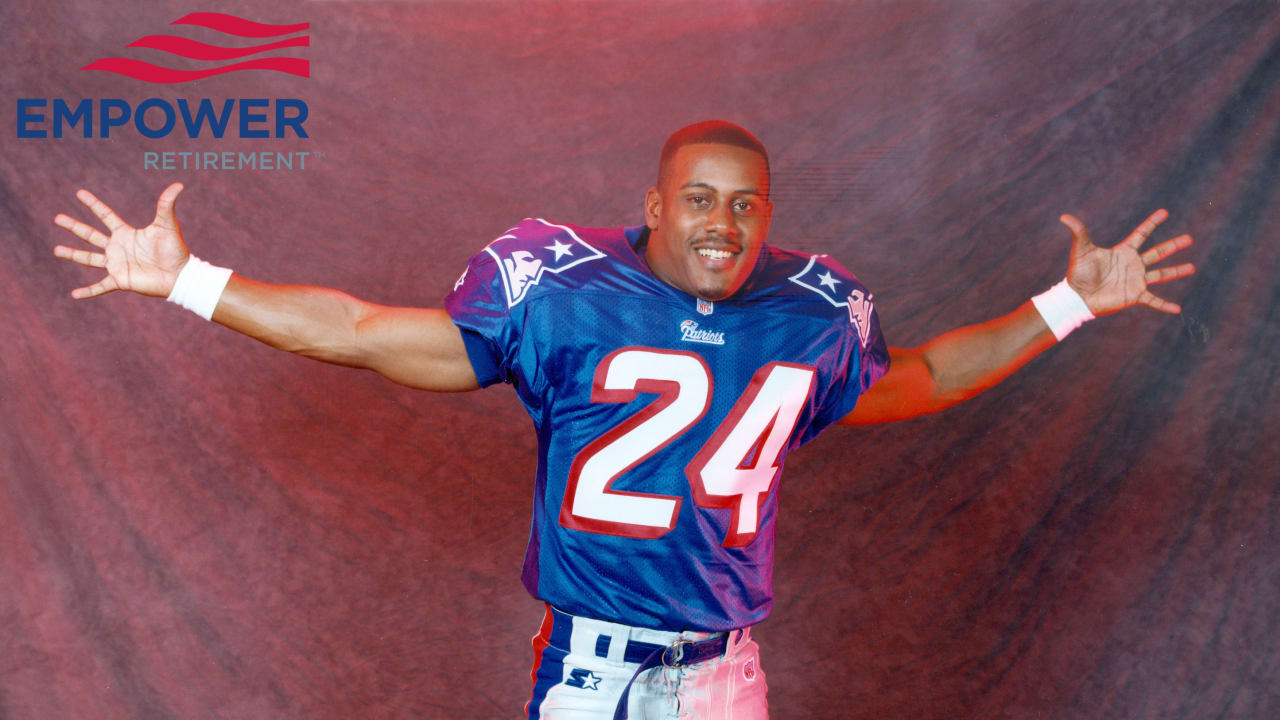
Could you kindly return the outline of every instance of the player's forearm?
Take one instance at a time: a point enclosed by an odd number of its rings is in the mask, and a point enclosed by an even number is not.
[[[368,304],[347,294],[328,288],[300,285],[287,285],[264,283],[233,274],[219,300],[212,317],[214,321],[236,331],[254,338],[272,347],[327,362],[356,367],[365,367],[356,330]]]
[[[1011,313],[980,324],[963,327],[938,336],[918,349],[934,381],[934,399],[940,409],[970,398],[995,385],[1057,341],[1033,303],[1027,302]]]

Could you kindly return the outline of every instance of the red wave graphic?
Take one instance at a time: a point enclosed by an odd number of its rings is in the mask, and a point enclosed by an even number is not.
[[[251,37],[260,38],[277,36],[308,29],[310,23],[301,23],[290,25],[272,25],[259,23],[225,13],[207,12],[196,12],[187,15],[172,22],[173,26],[181,24],[198,26],[241,37]]]
[[[287,39],[265,44],[238,48],[217,46],[177,36],[163,35],[147,35],[131,43],[126,47],[139,47],[159,50],[182,57],[201,60],[229,60],[271,50],[290,47],[309,47],[309,37],[305,36]]]
[[[245,61],[219,67],[202,70],[180,70],[164,67],[141,61],[124,58],[104,58],[84,66],[81,70],[97,70],[119,74],[147,82],[158,83],[174,83],[185,82],[230,72],[259,69],[277,71],[309,78],[309,60],[295,58],[265,58]]]

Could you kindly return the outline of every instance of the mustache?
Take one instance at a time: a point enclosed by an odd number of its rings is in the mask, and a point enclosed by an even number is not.
[[[717,249],[730,249],[735,252],[741,251],[742,247],[737,241],[717,234],[710,234],[693,237],[689,244],[691,248],[706,247],[711,247]]]

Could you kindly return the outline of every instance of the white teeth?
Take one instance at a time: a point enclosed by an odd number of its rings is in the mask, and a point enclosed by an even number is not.
[[[731,257],[732,253],[726,251],[707,248],[699,248],[697,251],[700,256],[716,259],[726,259]]]

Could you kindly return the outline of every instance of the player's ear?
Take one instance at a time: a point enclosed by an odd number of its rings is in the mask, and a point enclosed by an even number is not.
[[[650,188],[645,195],[644,206],[645,222],[650,230],[656,230],[658,226],[658,221],[661,211],[661,197],[656,186]]]

